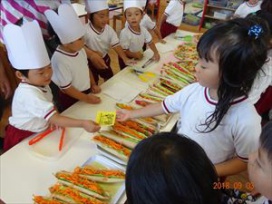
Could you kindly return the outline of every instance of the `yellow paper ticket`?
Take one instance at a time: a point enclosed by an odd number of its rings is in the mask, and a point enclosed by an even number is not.
[[[116,117],[116,112],[114,111],[110,112],[104,111],[98,111],[96,117],[96,121],[99,125],[104,126],[110,126],[114,125]]]

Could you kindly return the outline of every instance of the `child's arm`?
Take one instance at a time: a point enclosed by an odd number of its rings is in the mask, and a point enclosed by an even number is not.
[[[91,132],[96,132],[100,130],[100,126],[96,123],[90,120],[83,120],[73,119],[68,117],[62,116],[57,113],[56,114],[55,114],[49,119],[49,123],[62,127],[81,127],[85,129],[86,131]]]
[[[94,51],[90,49],[85,46],[84,48],[87,55],[88,59],[90,59],[94,66],[98,69],[104,69],[108,68],[108,67],[101,56],[97,53]]]
[[[139,60],[143,58],[143,52],[142,51],[136,52],[132,52],[128,50],[125,51],[126,56],[128,56],[130,58],[139,59]]]
[[[126,55],[126,54],[120,45],[114,47],[113,48],[117,54],[121,57],[125,64],[128,65],[133,64],[133,60],[129,59]]]
[[[215,165],[215,168],[219,177],[221,177],[233,175],[237,174],[247,169],[247,163],[241,160],[241,159],[237,157],[232,159],[231,159],[225,162],[218,164]]]
[[[148,44],[150,48],[154,53],[153,59],[156,61],[159,61],[160,60],[160,56],[156,47],[153,41],[152,42]]]
[[[153,30],[156,35],[157,35],[159,39],[159,43],[160,42],[164,44],[166,43],[166,41],[162,39],[162,38],[159,28],[156,26],[154,30]]]
[[[166,21],[167,17],[165,14],[163,14],[159,23],[159,31],[161,28],[162,24]]]
[[[162,107],[162,104],[160,103],[155,103],[157,104],[152,104],[140,109],[132,110],[124,110],[126,109],[117,110],[117,120],[120,121],[125,121],[125,120],[138,118],[145,117],[150,117],[160,115],[165,113]]]
[[[71,97],[75,98],[80,101],[83,101],[87,103],[93,104],[97,104],[101,102],[101,99],[99,97],[95,96],[92,94],[85,94],[79,91],[72,86],[70,86],[70,87],[66,89],[62,89],[61,91],[63,91],[63,92]]]
[[[92,93],[100,93],[101,92],[101,88],[96,84],[95,80],[91,71],[90,72],[90,80]]]

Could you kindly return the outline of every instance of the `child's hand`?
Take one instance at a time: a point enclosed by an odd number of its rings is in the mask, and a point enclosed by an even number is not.
[[[159,42],[163,44],[166,44],[166,41],[162,39],[160,39]]]
[[[131,118],[131,113],[132,111],[121,109],[122,110],[117,110],[116,113],[116,117],[118,121],[125,121]]]
[[[158,62],[160,60],[160,56],[159,53],[154,53],[153,58],[154,60]]]
[[[92,84],[91,87],[92,94],[93,93],[100,93],[101,92],[101,88],[97,85],[96,84]]]
[[[98,97],[92,94],[87,94],[86,97],[87,95],[85,103],[86,102],[92,104],[97,104],[101,102],[101,101],[100,97]]]
[[[140,59],[139,60],[143,58],[143,53],[144,52],[141,51],[137,52],[134,54],[134,58],[136,59]]]
[[[87,132],[95,132],[99,131],[101,127],[100,128],[99,124],[95,123],[94,121],[88,120],[84,120],[82,126]]]
[[[123,60],[124,62],[127,66],[132,66],[136,64],[136,61],[132,59],[127,58]]]
[[[96,69],[107,69],[108,67],[103,59],[99,54],[95,53],[91,56],[91,57],[90,59],[92,63]]]

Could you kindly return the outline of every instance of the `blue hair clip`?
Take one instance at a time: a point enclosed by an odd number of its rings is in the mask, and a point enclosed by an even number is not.
[[[263,28],[259,25],[256,25],[252,26],[249,28],[248,35],[255,38],[256,39],[258,39],[263,32]]]

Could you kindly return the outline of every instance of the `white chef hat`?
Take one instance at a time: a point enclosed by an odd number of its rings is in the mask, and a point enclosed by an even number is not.
[[[71,5],[67,4],[61,4],[58,9],[58,15],[55,11],[51,10],[46,10],[45,13],[46,16],[51,25],[58,36],[62,44],[67,44],[75,41],[80,38],[84,35],[85,31],[84,27]]]
[[[89,13],[94,13],[102,10],[109,9],[108,5],[107,0],[85,0],[85,10]]]
[[[138,8],[143,11],[143,4],[142,0],[124,0],[123,4],[124,8],[124,12],[127,8],[131,8],[134,7]]]
[[[148,0],[138,0],[140,3],[143,9],[144,8],[145,8],[147,1]]]
[[[50,64],[50,60],[45,46],[40,28],[38,22],[35,20],[31,22],[25,22],[22,26],[18,26],[13,24],[6,25],[3,29],[3,34],[4,42],[8,52],[8,57],[13,67],[20,70],[36,69],[44,67]]]

